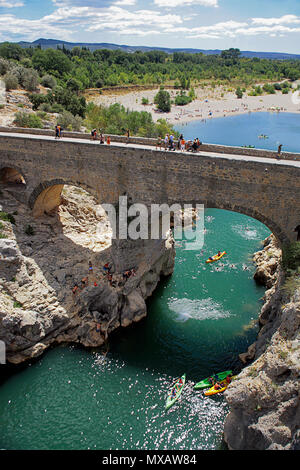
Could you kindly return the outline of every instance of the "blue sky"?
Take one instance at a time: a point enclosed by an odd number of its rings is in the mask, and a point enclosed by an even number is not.
[[[287,52],[300,54],[300,0],[91,0],[0,0],[0,42],[5,41],[35,40],[40,37],[60,39],[72,42],[109,42],[119,44],[173,47],[187,47],[205,49],[224,49],[236,46],[242,50]]]

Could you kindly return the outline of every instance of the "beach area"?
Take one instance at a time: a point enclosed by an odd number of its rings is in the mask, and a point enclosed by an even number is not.
[[[193,121],[207,120],[251,113],[262,112],[275,112],[300,113],[300,92],[291,91],[287,94],[282,94],[280,90],[273,94],[266,94],[259,96],[249,96],[246,91],[239,100],[234,91],[227,91],[224,86],[214,87],[208,86],[195,88],[196,98],[189,104],[182,106],[172,104],[170,113],[158,111],[154,101],[155,95],[159,92],[159,87],[128,86],[105,89],[87,89],[83,94],[87,102],[92,102],[97,105],[109,106],[118,102],[130,111],[145,111],[151,114],[154,122],[164,118],[170,125],[183,124]],[[6,92],[3,80],[0,80],[0,126],[12,126],[15,115],[18,111],[32,112],[32,105],[25,90],[19,89]],[[171,97],[171,101],[175,101],[176,95],[180,94],[180,90],[170,87],[165,87]],[[40,93],[46,94],[48,89],[39,85]],[[48,118],[51,117],[51,121],[55,121],[57,114],[48,114]],[[142,104],[146,100],[149,104]]]
[[[154,102],[154,98],[160,88],[158,87],[152,89],[106,90],[100,94],[95,90],[89,90],[85,95],[87,102],[93,102],[97,105],[109,106],[115,103],[119,103],[131,111],[148,111],[152,116],[155,123],[160,119],[166,119],[168,123],[175,125],[197,120],[204,120],[257,112],[277,112],[300,113],[300,98],[298,93],[290,91],[289,94],[282,94],[280,91],[275,94],[267,94],[259,96],[250,96],[245,93],[241,99],[238,99],[234,91],[226,92],[223,87],[217,87],[213,89],[211,87],[199,88],[195,88],[196,99],[184,106],[178,106],[172,104],[171,111],[167,113],[158,111]],[[177,89],[166,88],[171,96],[171,100],[175,100],[176,95],[181,92]],[[148,104],[142,104],[142,98],[148,99]]]

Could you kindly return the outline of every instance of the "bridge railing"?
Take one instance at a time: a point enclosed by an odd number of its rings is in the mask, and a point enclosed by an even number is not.
[[[268,158],[277,158],[277,150],[271,150],[251,148],[230,146],[220,145],[216,144],[202,143],[199,150],[201,152],[207,152],[221,154],[243,155],[248,156]],[[126,143],[137,144],[143,146],[155,147],[157,142],[157,138],[149,138],[132,136],[128,139],[126,136],[114,135],[110,135],[112,146],[114,142],[128,144]],[[0,126],[0,133],[13,133],[54,137],[54,130],[48,129],[24,128]],[[63,137],[91,140],[91,135],[87,133],[69,131],[63,130]],[[300,161],[300,153],[282,152],[280,157],[283,159]]]

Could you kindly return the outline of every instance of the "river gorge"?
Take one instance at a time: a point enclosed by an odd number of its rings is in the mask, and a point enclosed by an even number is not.
[[[197,250],[188,250],[185,242],[175,239],[171,230],[165,239],[133,247],[112,239],[112,230],[105,211],[93,196],[80,186],[65,184],[59,198],[60,206],[37,218],[33,217],[31,208],[22,201],[22,186],[1,183],[0,195],[1,227],[0,250],[0,338],[6,345],[7,362],[1,379],[0,398],[0,446],[4,449],[150,449],[197,450],[230,449],[234,450],[299,449],[299,346],[300,306],[299,287],[289,284],[282,267],[282,245],[266,225],[242,213],[207,207],[204,214],[204,244]],[[257,144],[257,140],[245,141],[246,136],[258,136],[258,123],[267,122],[269,138],[263,141],[263,148],[273,150],[277,143],[275,136],[284,119],[282,114],[266,115],[260,113],[257,123],[254,115],[239,116],[240,135],[227,135],[231,120],[239,117],[226,118],[227,128],[221,119],[181,128],[187,138],[193,138],[199,130],[217,145],[237,137],[244,140],[235,144]],[[193,388],[197,381],[217,371],[232,369],[236,377],[224,394],[209,398]],[[186,372],[187,382],[181,398],[168,412],[164,411],[166,395],[175,378]],[[298,152],[298,126],[297,121],[288,137],[288,144],[284,150]],[[117,268],[119,259],[127,260],[128,267],[136,268],[134,274],[127,277]],[[226,256],[217,263],[206,265],[205,260],[220,250],[226,250]],[[102,267],[107,263],[114,268],[110,279]],[[188,227],[183,235],[188,238],[194,228]],[[131,267],[131,254],[138,263]],[[286,114],[289,124],[294,116]],[[232,164],[238,170],[239,161]]]
[[[282,304],[282,294],[278,288],[280,281],[279,263],[281,252],[270,232],[263,224],[246,216],[228,211],[209,209],[205,212],[205,241],[202,250],[190,251],[170,236],[161,247],[160,256],[149,254],[153,262],[149,270],[139,266],[136,275],[125,281],[120,273],[113,276],[114,286],[107,281],[102,268],[105,263],[114,261],[110,228],[105,215],[91,196],[80,188],[65,186],[59,212],[33,220],[28,208],[15,200],[10,191],[2,190],[2,210],[14,214],[15,223],[4,222],[12,258],[1,275],[1,336],[9,346],[7,351],[9,361],[18,365],[10,366],[1,388],[1,448],[13,449],[217,449],[226,446],[233,449],[286,448],[297,445],[296,431],[298,416],[297,396],[299,309],[299,299],[293,297]],[[232,368],[239,377],[222,396],[211,399],[193,390],[194,383],[212,372]],[[187,372],[187,386],[181,401],[168,412],[163,412],[166,393],[174,378],[183,372]],[[205,265],[207,256],[225,247],[228,254],[221,264]],[[103,227],[101,239],[95,236],[95,226],[100,223]],[[84,287],[79,283],[87,276],[89,285]],[[32,226],[32,232],[24,234],[24,227]],[[81,288],[74,294],[73,289],[76,282]],[[257,320],[261,306],[260,326]],[[94,268],[89,272],[89,261]]]

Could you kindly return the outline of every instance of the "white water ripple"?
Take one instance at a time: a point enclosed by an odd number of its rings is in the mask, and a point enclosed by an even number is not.
[[[168,306],[170,310],[176,314],[175,320],[178,321],[184,322],[190,319],[194,319],[200,321],[209,319],[212,320],[217,320],[223,318],[227,318],[233,315],[231,313],[223,309],[222,305],[210,298],[204,299],[193,299],[184,298],[180,299],[172,299],[168,302]]]

